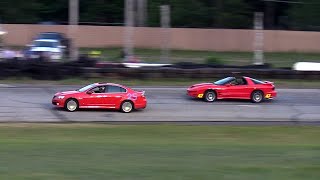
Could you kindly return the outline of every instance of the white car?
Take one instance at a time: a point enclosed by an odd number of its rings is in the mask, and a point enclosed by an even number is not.
[[[41,56],[47,57],[48,58],[52,60],[61,60],[63,57],[63,55],[65,47],[61,45],[59,41],[55,40],[47,39],[38,39],[33,41],[32,45],[30,45],[30,49],[29,52],[31,56],[31,58],[38,58]]]

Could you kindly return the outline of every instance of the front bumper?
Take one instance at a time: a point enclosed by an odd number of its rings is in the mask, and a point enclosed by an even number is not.
[[[187,95],[194,98],[203,98],[203,93],[199,93],[198,91],[193,91],[188,89],[187,91]]]
[[[52,104],[58,107],[64,107],[64,100],[63,99],[59,99],[56,97],[55,96],[52,100]]]

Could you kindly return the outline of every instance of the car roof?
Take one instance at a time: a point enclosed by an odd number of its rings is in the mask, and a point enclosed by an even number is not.
[[[125,87],[125,86],[119,84],[113,83],[103,82],[94,83],[97,85],[112,85],[116,86]]]

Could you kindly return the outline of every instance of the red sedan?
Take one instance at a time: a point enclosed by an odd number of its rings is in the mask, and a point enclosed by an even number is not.
[[[197,84],[193,85],[187,89],[187,94],[192,97],[199,98],[203,99],[208,102],[212,102],[218,99],[246,99],[250,100],[255,103],[259,103],[266,99],[272,99],[277,96],[277,92],[275,91],[275,87],[273,83],[268,81],[262,81],[247,77],[235,78],[237,77],[228,77],[217,81],[213,83],[205,83]]]
[[[144,95],[146,93],[143,91],[135,91],[127,87],[118,84],[108,83],[95,83],[86,86],[77,90],[73,91],[60,92],[55,94],[52,100],[52,104],[60,107],[64,108],[69,111],[75,111],[79,108],[101,108],[121,110],[123,112],[128,113],[135,109],[142,109],[146,107],[147,101]]]

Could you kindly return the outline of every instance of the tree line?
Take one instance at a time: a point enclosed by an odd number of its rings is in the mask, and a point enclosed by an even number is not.
[[[146,26],[156,27],[160,26],[160,15],[159,6],[166,4],[171,5],[171,27],[178,27],[205,28],[222,28],[251,29],[253,25],[253,20],[254,12],[264,12],[264,25],[266,29],[314,30],[320,29],[320,2],[317,0],[283,0],[279,1],[275,0],[185,0],[148,0],[147,9],[147,18]],[[68,24],[68,0],[0,0],[0,23],[44,23],[53,22],[59,24]],[[124,0],[79,0],[79,6],[80,24],[107,25],[122,25],[124,21]]]

